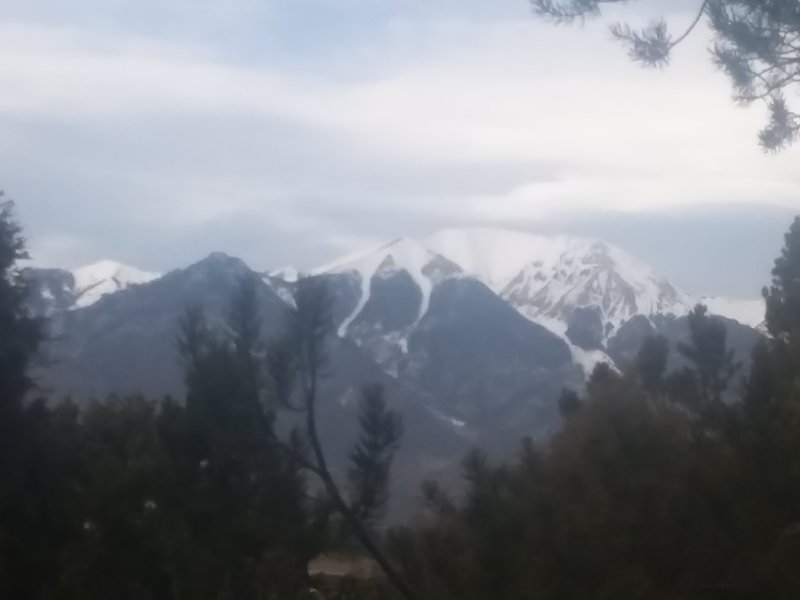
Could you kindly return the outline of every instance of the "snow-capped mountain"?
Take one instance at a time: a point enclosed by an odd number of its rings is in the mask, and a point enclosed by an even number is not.
[[[452,407],[459,406],[456,418],[470,420],[468,405],[481,406],[479,382],[496,381],[493,394],[502,402],[502,397],[534,397],[573,378],[568,372],[588,374],[599,361],[625,366],[646,335],[657,333],[677,338],[685,334],[685,315],[697,301],[657,275],[652,268],[614,246],[598,240],[560,235],[548,236],[486,228],[444,230],[420,242],[402,237],[382,246],[345,257],[310,271],[310,275],[327,279],[333,300],[333,316],[339,337],[354,342],[391,376],[405,378],[438,397],[454,399],[441,410],[453,417]],[[75,313],[96,305],[100,299],[161,277],[109,260],[73,270],[30,269],[31,281],[38,290],[31,303],[33,311],[47,315]],[[733,301],[717,297],[698,298],[713,312],[753,327],[763,322],[763,304],[759,301]],[[289,307],[293,303],[292,292],[300,274],[290,266],[260,273],[261,280]],[[188,272],[199,278],[200,265],[222,263],[233,278],[250,271],[245,264],[216,253]],[[200,290],[207,284],[197,281]]]
[[[147,283],[159,278],[160,274],[141,270],[111,260],[103,260],[98,262],[71,270],[59,269],[27,268],[25,273],[34,291],[31,300],[32,308],[37,314],[50,315],[62,311],[83,308],[93,305],[104,296],[127,289],[132,286]]]
[[[626,321],[636,315],[684,315],[697,303],[705,304],[711,313],[731,319],[754,328],[763,323],[765,307],[762,299],[734,299],[716,296],[691,297],[657,274],[651,267],[619,248],[600,240],[561,235],[535,235],[508,230],[486,228],[444,229],[426,239],[426,245],[461,266],[465,272],[481,279],[528,317],[552,326],[557,329],[567,322],[577,308],[596,308],[603,324],[604,337],[611,335]]]
[[[657,275],[650,267],[618,248],[598,240],[559,235],[547,236],[491,229],[444,230],[431,238],[430,243],[441,252],[483,280],[529,319],[545,322],[557,321],[569,325],[577,309],[592,309],[600,326],[599,338],[606,340],[621,324],[635,315],[686,314],[693,304],[691,298]],[[589,314],[584,311],[582,317],[585,321]]]
[[[405,238],[367,252],[349,256],[319,269],[315,273],[350,273],[358,282],[352,307],[340,320],[339,335],[348,335],[380,356],[392,356],[391,364],[397,361],[397,346],[406,352],[409,336],[426,313],[435,281],[430,278],[431,263],[448,265],[438,276],[472,278],[483,283],[530,321],[546,328],[568,345],[575,363],[587,374],[599,362],[614,362],[608,352],[609,343],[623,325],[635,317],[645,317],[656,331],[668,321],[660,320],[658,327],[653,323],[656,316],[682,317],[699,301],[707,303],[711,312],[753,326],[763,321],[763,306],[757,301],[729,301],[718,298],[695,299],[678,289],[649,266],[619,248],[599,240],[561,235],[545,236],[498,229],[445,229],[418,243]],[[390,294],[385,284],[377,287],[376,280],[397,279],[401,274],[413,281],[421,294],[415,318],[407,318],[403,327],[387,327],[368,318],[359,319],[369,303],[388,306],[400,297],[398,284]],[[386,297],[378,301],[370,296],[379,288]]]
[[[339,335],[344,336],[353,322],[358,318],[368,304],[371,297],[373,282],[376,278],[386,280],[400,273],[408,274],[419,291],[419,299],[413,322],[407,325],[412,326],[421,320],[427,312],[434,287],[446,279],[461,274],[461,268],[455,263],[408,238],[399,238],[383,246],[364,252],[350,255],[314,270],[312,274],[319,275],[348,274],[357,278],[360,289],[357,302],[348,316],[339,324]]]
[[[133,267],[109,260],[104,260],[72,270],[73,282],[73,290],[75,297],[74,309],[92,305],[105,295],[126,289],[131,286],[150,282],[161,277],[159,273],[142,271]]]
[[[638,261],[608,244],[562,236],[548,237],[493,230],[449,230],[422,244],[406,238],[331,263],[310,272],[330,286],[332,316],[338,331],[330,340],[332,406],[338,406],[365,382],[375,381],[395,389],[397,403],[418,413],[418,423],[428,423],[433,440],[446,435],[439,427],[492,449],[516,446],[517,436],[543,434],[558,421],[557,398],[563,387],[579,387],[597,362],[606,362],[623,369],[635,357],[646,335],[663,334],[674,347],[689,336],[685,313],[694,303]],[[240,260],[217,252],[199,262],[161,277],[107,261],[76,270],[29,269],[30,281],[39,292],[31,297],[31,310],[51,316],[54,344],[48,349],[56,361],[42,379],[63,392],[99,397],[111,392],[179,393],[182,381],[174,343],[179,318],[187,306],[201,302],[210,323],[225,320],[226,308],[243,277],[257,279],[266,340],[279,335],[290,310],[298,273],[289,268],[257,273]],[[726,320],[730,344],[743,361],[760,334],[748,327]],[[717,301],[712,311],[730,310],[734,304]],[[340,430],[331,420],[331,432]]]
[[[623,323],[635,315],[684,314],[691,308],[692,302],[689,296],[679,291],[664,279],[659,277],[646,265],[619,249],[599,241],[559,237],[552,240],[551,253],[533,259],[502,290],[501,295],[526,316],[556,319],[569,323],[578,309],[593,309],[602,323],[602,338],[607,339]]]
[[[366,252],[348,256],[313,271],[314,276],[326,278],[334,300],[334,313],[340,336],[354,341],[391,375],[436,398],[437,410],[449,418],[471,425],[535,423],[542,425],[554,422],[553,400],[562,385],[579,378],[566,343],[545,328],[525,318],[479,279],[469,276],[454,262],[407,237]]]

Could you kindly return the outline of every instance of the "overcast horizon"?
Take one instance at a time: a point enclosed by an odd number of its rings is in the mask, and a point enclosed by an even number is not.
[[[611,41],[603,21],[581,27],[554,27],[533,18],[526,0],[410,0],[174,1],[143,0],[133,7],[121,0],[5,1],[0,14],[0,188],[15,200],[37,265],[73,267],[106,257],[156,272],[184,266],[218,249],[240,257],[256,269],[292,265],[303,269],[402,235],[419,238],[444,227],[483,226],[597,237],[624,248],[689,293],[757,298],[800,202],[799,146],[774,155],[761,152],[755,138],[767,115],[760,105],[744,109],[733,104],[728,80],[711,66],[702,30],[680,47],[668,69],[649,71],[629,62],[624,49]],[[627,19],[640,22],[663,13],[662,3],[649,0],[626,6]],[[677,27],[691,19],[694,2],[679,0],[665,17]]]

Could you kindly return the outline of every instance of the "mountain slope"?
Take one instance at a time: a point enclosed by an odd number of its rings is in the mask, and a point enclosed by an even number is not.
[[[105,295],[126,289],[131,286],[150,282],[161,276],[157,273],[143,271],[120,263],[108,260],[104,260],[89,265],[74,269],[72,273],[76,298],[74,306],[77,308],[89,306]]]
[[[112,392],[121,395],[141,393],[156,399],[168,394],[180,400],[184,394],[183,376],[176,345],[180,319],[189,305],[201,307],[211,327],[224,327],[224,319],[230,302],[245,277],[255,282],[263,329],[260,335],[267,342],[283,332],[290,308],[257,273],[240,260],[220,253],[215,253],[189,267],[175,270],[146,285],[131,286],[89,306],[62,311],[50,319],[55,334],[45,350],[51,361],[36,375],[44,388],[53,390],[56,395],[69,394],[78,402],[94,397],[101,398]],[[416,500],[416,491],[422,478],[445,476],[467,449],[462,432],[435,409],[435,402],[427,395],[390,376],[350,339],[334,336],[328,342],[329,362],[319,387],[318,422],[320,435],[335,475],[345,478],[348,453],[358,433],[357,409],[360,390],[366,384],[382,384],[389,405],[402,411],[407,432],[397,456],[392,495],[395,509],[411,506]],[[278,426],[288,428],[292,417],[281,413]]]
[[[241,278],[252,273],[242,261],[219,253],[214,254],[186,268],[175,270],[158,279],[143,285],[132,285],[118,292],[105,295],[102,300],[89,305],[54,314],[50,321],[54,340],[46,351],[54,364],[45,372],[45,382],[53,388],[82,397],[107,394],[112,391],[122,394],[142,392],[150,395],[181,394],[182,386],[175,343],[179,320],[188,306],[198,305],[204,308],[212,322],[219,321]],[[260,289],[265,320],[271,323],[283,320],[287,307],[263,283]]]
[[[472,277],[446,280],[434,290],[429,311],[408,339],[408,348],[397,368],[398,376],[431,393],[438,401],[443,412],[481,432],[482,438],[495,444],[502,441],[504,431],[515,442],[518,436],[542,432],[557,422],[556,398],[564,385],[579,383],[579,374],[574,368],[567,345],[549,330],[524,318],[484,284]]]
[[[462,269],[452,261],[408,239],[401,239],[368,252],[348,257],[314,271],[326,279],[334,301],[333,312],[340,336],[352,339],[381,365],[388,374],[431,394],[440,413],[454,422],[486,430],[490,423],[519,426],[530,432],[555,423],[555,399],[563,383],[577,377],[567,345],[545,328],[526,319],[481,281],[463,274]]]
[[[433,288],[440,282],[461,272],[457,265],[408,238],[400,238],[373,250],[348,256],[314,270],[314,274],[323,275],[346,274],[357,278],[361,291],[357,302],[352,311],[339,325],[339,336],[345,335],[351,325],[368,305],[370,301],[374,279],[389,279],[400,273],[406,273],[419,293],[416,302],[416,316],[410,326],[422,319],[427,312]]]
[[[663,333],[672,343],[687,340],[686,317],[669,313],[689,310],[692,302],[642,264],[607,244],[573,238],[512,235],[510,244],[499,241],[506,233],[495,231],[480,243],[498,246],[494,255],[478,243],[460,257],[470,268],[406,238],[330,264],[313,272],[329,285],[335,331],[329,341],[329,375],[321,386],[320,421],[324,443],[341,466],[355,433],[358,392],[363,383],[380,383],[386,388],[388,401],[407,416],[407,448],[397,467],[415,481],[414,474],[449,468],[468,442],[505,456],[514,451],[521,437],[544,434],[558,422],[557,398],[563,386],[578,388],[596,363],[607,361],[622,368],[632,360],[646,334]],[[139,285],[112,265],[89,270],[97,276],[79,278],[91,292],[109,291],[86,306],[77,306],[76,276],[64,270],[34,270],[30,280],[39,286],[39,303],[49,303],[53,341],[46,350],[51,362],[40,374],[44,386],[79,399],[111,393],[182,394],[183,384],[175,346],[178,320],[187,306],[200,304],[213,324],[221,324],[229,302],[243,276],[256,279],[266,340],[279,334],[290,310],[297,273],[290,269],[257,274],[240,260],[217,252],[195,264]],[[728,320],[730,343],[743,361],[759,334],[752,329]],[[495,288],[468,272],[482,269]],[[448,240],[461,239],[451,229]]]
[[[126,289],[132,286],[144,284],[158,279],[161,275],[157,273],[143,271],[114,261],[104,260],[72,270],[31,268],[25,270],[25,275],[33,287],[32,302],[35,313],[48,315],[60,311],[87,307],[92,305],[103,297]]]

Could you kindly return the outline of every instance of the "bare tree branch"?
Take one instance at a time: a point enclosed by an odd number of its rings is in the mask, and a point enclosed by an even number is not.
[[[293,367],[292,373],[299,379],[302,408],[305,414],[305,432],[314,462],[302,457],[302,453],[294,452],[310,471],[319,477],[335,508],[345,520],[358,540],[381,568],[393,586],[408,600],[418,600],[418,595],[406,581],[374,539],[365,523],[359,518],[345,499],[331,473],[318,431],[317,422],[317,409],[319,381],[326,361],[324,346],[326,338],[332,329],[328,315],[329,303],[326,289],[319,280],[301,279],[295,290],[295,311],[290,333],[297,359],[290,363]]]

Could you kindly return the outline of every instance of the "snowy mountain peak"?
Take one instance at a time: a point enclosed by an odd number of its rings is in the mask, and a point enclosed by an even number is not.
[[[521,312],[531,318],[557,319],[568,323],[576,309],[590,307],[597,311],[602,327],[602,338],[616,331],[621,324],[635,315],[684,314],[693,304],[690,298],[659,276],[648,266],[620,249],[600,241],[561,237],[553,239],[543,255],[533,258],[506,286],[500,293]]]
[[[460,273],[461,269],[458,265],[409,238],[402,237],[380,247],[364,252],[353,254],[315,270],[313,274],[355,273],[359,278],[361,289],[360,299],[352,314],[340,325],[339,334],[345,335],[349,326],[359,315],[369,300],[372,280],[376,277],[388,277],[396,273],[404,271],[410,276],[421,291],[422,297],[417,320],[421,319],[427,312],[433,287],[442,280]]]
[[[77,268],[71,271],[73,279],[75,299],[74,308],[80,308],[92,305],[105,295],[125,289],[130,286],[149,282],[159,278],[161,274],[143,271],[111,260],[102,260],[95,263]]]
[[[557,320],[567,324],[577,308],[593,307],[597,310],[603,339],[617,329],[621,323],[635,315],[684,314],[693,304],[690,298],[655,273],[652,268],[614,246],[599,240],[565,235],[537,235],[498,229],[477,228],[473,229],[450,229],[439,232],[428,240],[429,245],[480,278],[530,319],[542,321]]]
[[[563,270],[568,270],[576,257],[594,255],[598,261],[613,262],[612,253],[621,256],[624,252],[596,239],[565,235],[539,235],[504,229],[480,227],[476,228],[445,229],[429,237],[425,242],[429,247],[457,263],[468,273],[477,277],[500,294],[522,270],[532,265],[542,267],[557,264],[564,261]],[[632,257],[627,257],[627,262],[636,262]],[[640,264],[635,268],[647,268]]]

